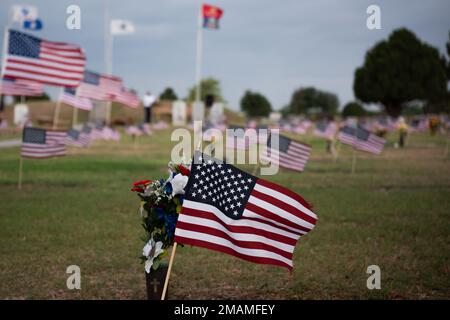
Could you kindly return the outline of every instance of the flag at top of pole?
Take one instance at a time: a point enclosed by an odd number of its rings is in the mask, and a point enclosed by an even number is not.
[[[219,20],[223,14],[223,10],[221,8],[207,4],[203,4],[202,8],[203,22],[203,27],[209,29],[218,29],[219,27]]]

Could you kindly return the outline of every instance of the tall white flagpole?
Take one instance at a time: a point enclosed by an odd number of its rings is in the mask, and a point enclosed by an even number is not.
[[[198,17],[197,35],[196,64],[196,84],[195,101],[198,102],[201,100],[201,78],[202,56],[202,44],[203,30],[202,21],[203,1],[201,1],[201,4]]]
[[[112,39],[110,21],[109,0],[105,0],[105,28],[104,32],[105,40],[105,44],[104,48],[106,73],[110,76],[112,73],[112,63],[113,65],[112,56]],[[111,120],[111,101],[106,101],[106,124],[110,126]]]

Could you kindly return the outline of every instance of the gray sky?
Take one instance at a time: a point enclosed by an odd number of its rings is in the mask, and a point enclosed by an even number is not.
[[[225,9],[220,30],[204,30],[203,65],[203,77],[211,76],[220,80],[223,93],[231,108],[238,109],[240,99],[246,89],[262,92],[277,110],[288,103],[294,90],[303,86],[313,86],[336,93],[342,105],[354,98],[352,87],[354,70],[362,64],[365,52],[378,41],[387,37],[394,28],[406,27],[414,31],[421,39],[434,46],[444,53],[450,27],[450,0],[411,0],[379,1],[285,0],[279,1],[257,0],[212,0],[207,2]],[[134,35],[115,37],[114,44],[113,73],[122,77],[126,86],[137,90],[141,95],[148,89],[158,94],[167,86],[172,86],[179,96],[184,97],[195,80],[196,26],[200,0],[110,0],[111,18],[119,18],[134,21],[137,31]],[[89,69],[105,72],[103,35],[105,1],[101,0],[28,0],[24,3],[37,5],[45,28],[33,34],[51,40],[79,43],[87,53]],[[68,30],[65,26],[67,16],[66,9],[71,3],[81,6],[82,30]],[[381,30],[368,30],[366,26],[366,10],[369,4],[378,4],[381,8]],[[5,25],[7,18],[7,9],[16,1],[2,0],[0,6],[0,24]]]

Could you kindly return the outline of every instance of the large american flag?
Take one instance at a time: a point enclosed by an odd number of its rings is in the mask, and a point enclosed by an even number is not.
[[[299,238],[314,228],[318,219],[311,206],[300,196],[294,192],[278,185],[251,175],[231,165],[197,152],[191,170],[181,211],[178,218],[175,233],[175,241],[182,244],[198,246],[227,253],[251,262],[281,266],[291,270],[293,266],[292,258],[296,243]]]
[[[122,88],[122,80],[119,78],[114,76],[102,75],[92,71],[86,70],[84,74],[83,80],[78,88],[77,94],[78,96],[102,101],[112,101],[115,95],[121,92]]]
[[[361,127],[358,127],[356,131],[356,138],[354,142],[354,147],[359,150],[375,154],[380,154],[382,151],[386,142],[386,140],[376,135]]]
[[[76,108],[89,111],[92,110],[93,106],[91,101],[87,98],[77,96],[76,91],[76,89],[72,88],[64,88],[63,92],[60,95],[59,100],[63,103],[67,104]]]
[[[85,67],[86,59],[85,55],[82,49],[77,45],[59,42],[52,42],[40,39],[25,33],[14,30],[9,30],[7,42],[6,54],[2,71],[2,76],[6,78],[23,79],[35,81],[46,84],[59,86],[74,87],[78,86],[82,80]]]
[[[285,136],[277,134],[271,134],[267,141],[267,146],[261,154],[261,159],[267,162],[277,164],[281,167],[302,172],[310,156],[312,148],[310,145],[295,141]],[[278,138],[278,147],[275,142]]]
[[[52,131],[39,128],[25,127],[23,131],[22,145],[21,152],[22,157],[37,158],[46,158],[66,155],[66,146],[65,142],[66,136],[66,132],[58,131]]]
[[[4,78],[6,79],[1,79],[0,84],[0,95],[23,96],[39,96],[43,94],[43,86],[41,83],[33,81],[20,79],[16,79]]]

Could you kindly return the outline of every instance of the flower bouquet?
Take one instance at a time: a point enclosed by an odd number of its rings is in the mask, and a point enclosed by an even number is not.
[[[142,220],[142,225],[145,231],[145,236],[143,239],[146,243],[143,249],[141,260],[144,264],[148,279],[148,275],[157,271],[160,266],[162,261],[168,254],[168,250],[173,245],[175,228],[179,213],[181,209],[189,174],[188,164],[184,163],[177,164],[170,161],[169,166],[169,175],[168,179],[151,180],[143,180],[135,182],[131,191],[137,192],[141,200],[140,209]],[[158,291],[155,286],[155,293]]]

